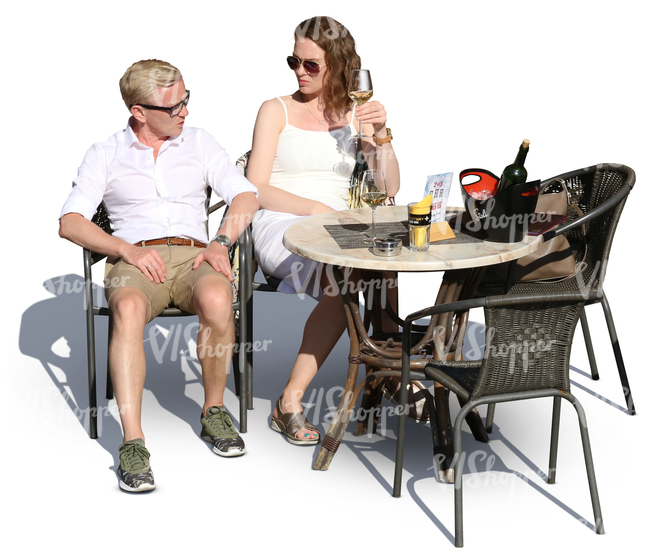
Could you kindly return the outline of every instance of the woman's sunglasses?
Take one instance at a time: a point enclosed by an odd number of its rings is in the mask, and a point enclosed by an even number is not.
[[[296,70],[302,65],[308,74],[314,76],[318,75],[321,70],[321,68],[318,63],[311,61],[304,61],[294,56],[287,56],[287,62],[291,70]]]

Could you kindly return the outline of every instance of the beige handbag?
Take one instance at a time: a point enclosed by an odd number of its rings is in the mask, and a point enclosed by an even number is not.
[[[581,263],[576,263],[570,243],[564,235],[559,235],[544,243],[534,252],[517,260],[514,271],[513,281],[552,283],[573,277],[581,268]],[[583,213],[577,205],[569,203],[569,197],[566,183],[561,179],[554,179],[546,184],[539,192],[538,202],[535,211],[537,213],[550,213],[564,216],[568,213],[566,208],[571,207],[579,216]],[[508,264],[488,267],[482,283],[496,283],[505,281]],[[561,190],[557,192],[544,191],[553,184],[561,185]],[[558,227],[560,223],[545,230],[547,231]],[[584,235],[585,230],[583,225],[582,231]]]

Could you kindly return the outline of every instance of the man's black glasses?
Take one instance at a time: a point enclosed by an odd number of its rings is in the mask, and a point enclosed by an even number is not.
[[[179,115],[184,107],[188,105],[190,97],[190,90],[186,90],[187,94],[184,100],[175,105],[171,107],[166,107],[156,106],[141,104],[131,104],[129,108],[130,109],[135,105],[139,106],[146,109],[168,112],[172,118]]]

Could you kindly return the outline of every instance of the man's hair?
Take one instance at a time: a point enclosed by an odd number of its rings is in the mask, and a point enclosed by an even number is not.
[[[331,17],[320,16],[305,20],[296,27],[294,35],[296,41],[303,41],[309,38],[325,51],[325,61],[327,65],[327,71],[324,84],[325,88],[324,98],[326,111],[332,114],[340,115],[353,105],[348,95],[349,89],[352,79],[352,71],[361,67],[361,60],[356,52],[354,39],[347,28]]]
[[[163,61],[153,59],[139,61],[130,66],[126,71],[120,80],[120,89],[123,100],[128,109],[134,104],[149,103],[148,100],[155,91],[160,88],[167,88],[172,86],[182,78],[180,71],[172,65]]]

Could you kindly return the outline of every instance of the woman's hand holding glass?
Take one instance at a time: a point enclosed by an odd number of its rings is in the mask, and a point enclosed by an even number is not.
[[[379,101],[370,101],[370,102],[356,107],[355,112],[355,117],[359,120],[360,124],[372,124],[374,129],[375,135],[385,127],[387,119],[387,113],[384,106]]]

